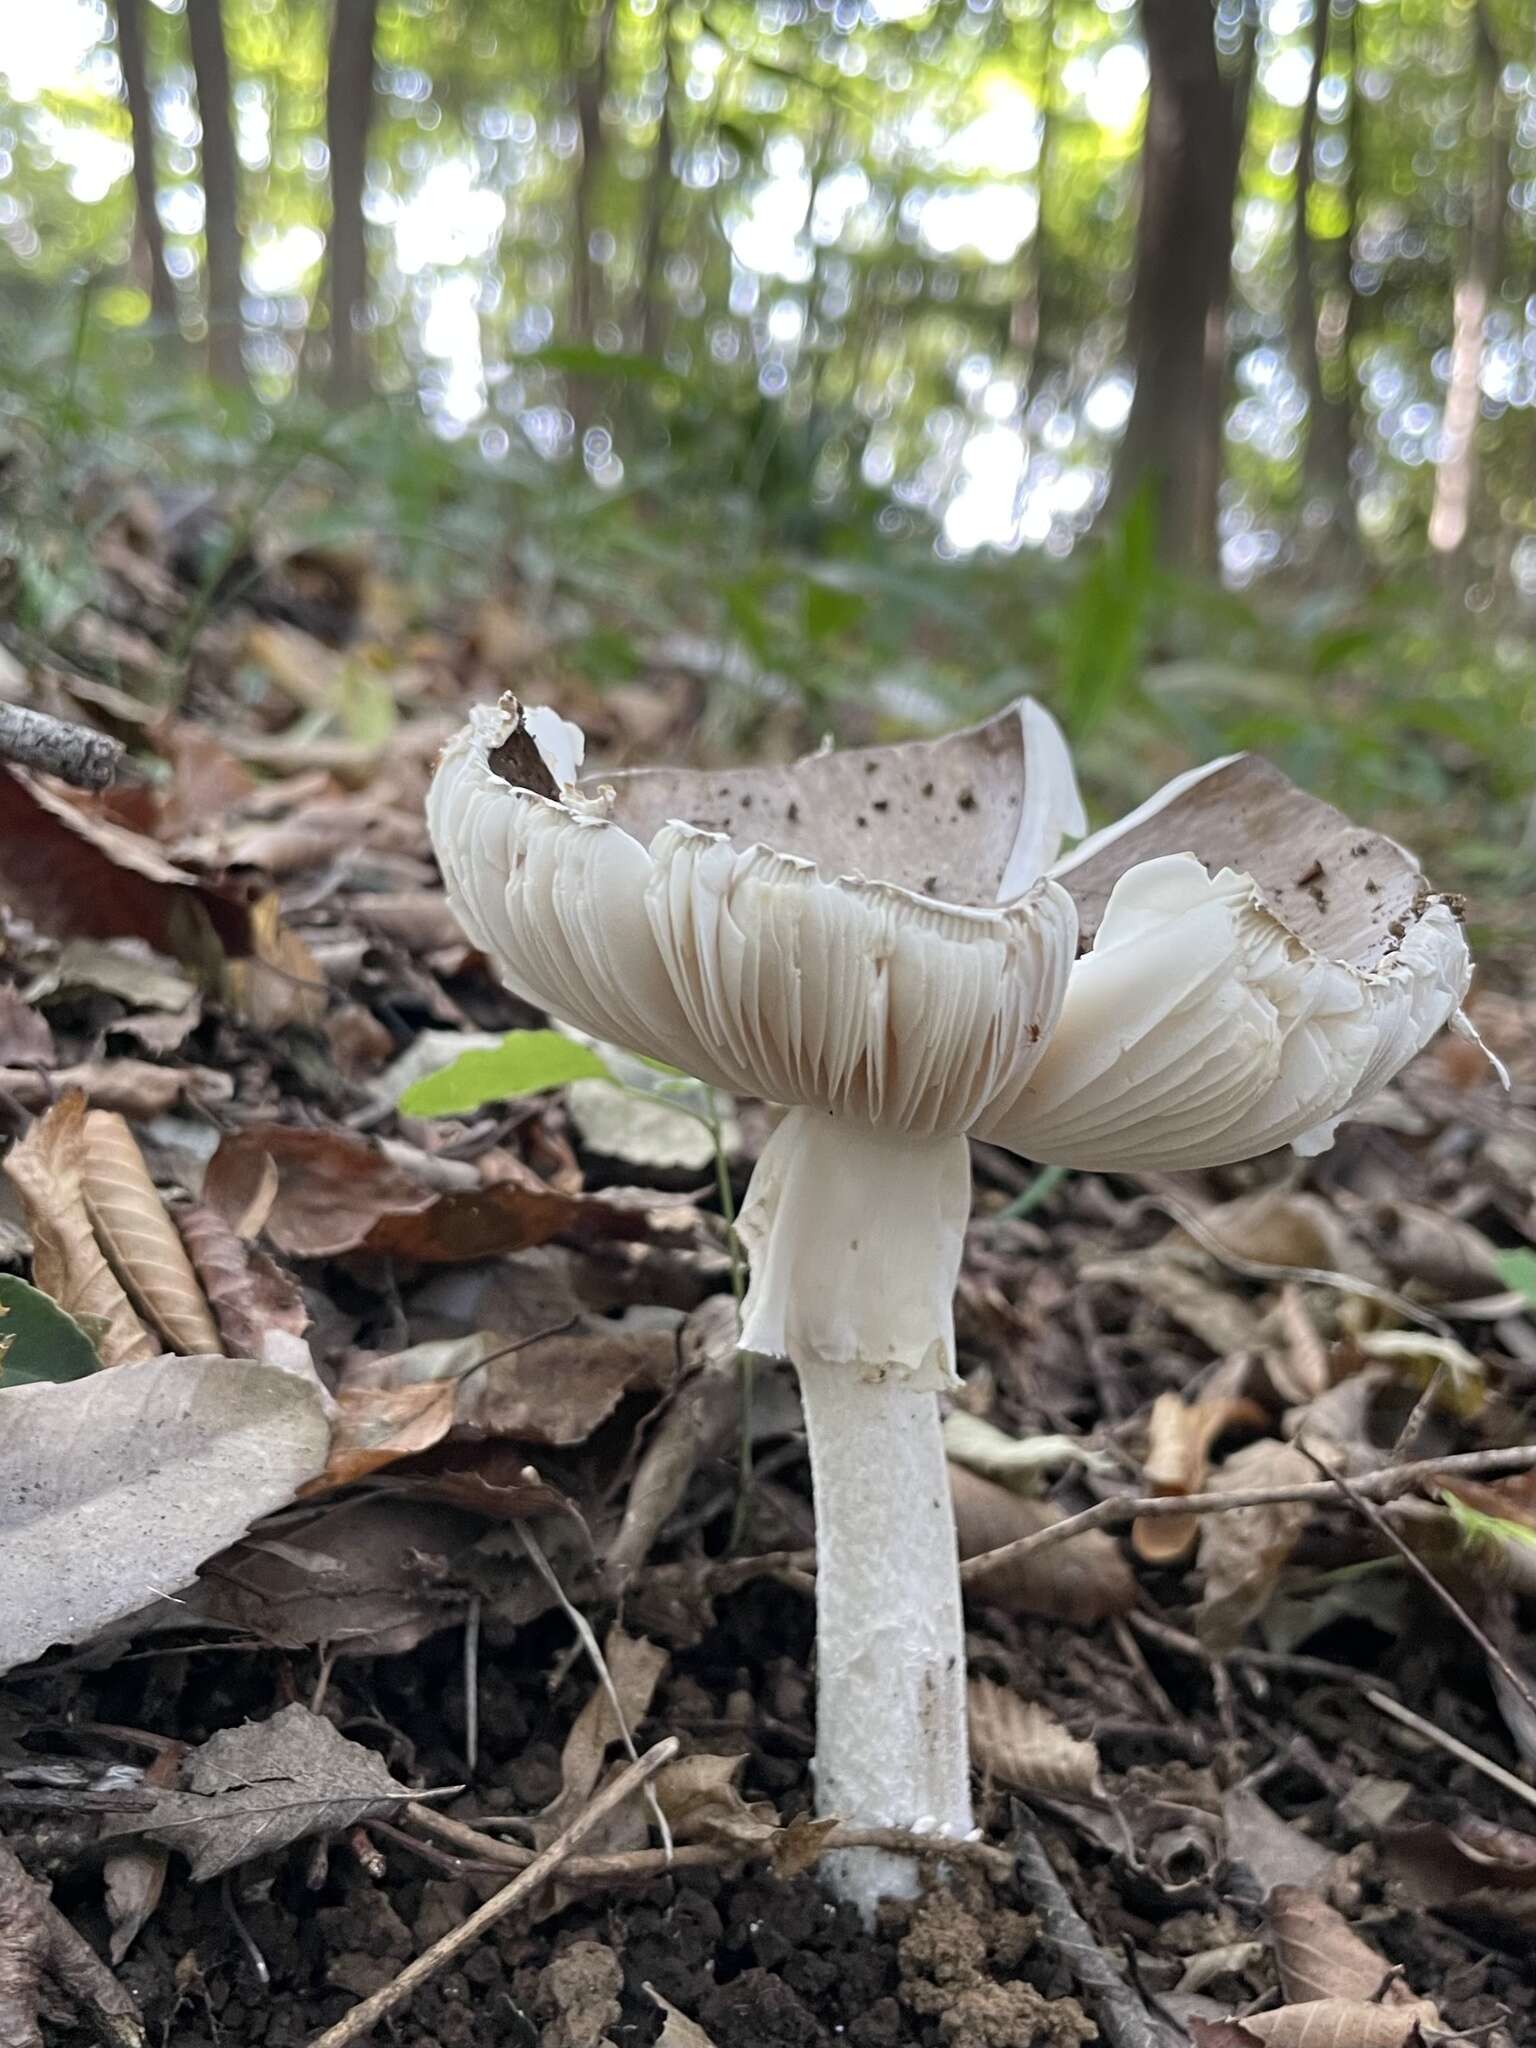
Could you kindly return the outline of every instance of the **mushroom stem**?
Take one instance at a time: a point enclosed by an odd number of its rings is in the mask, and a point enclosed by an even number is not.
[[[971,1831],[964,1647],[955,1529],[936,1393],[913,1391],[899,1379],[863,1382],[841,1367],[813,1366],[799,1370],[812,1467],[817,1527],[817,1731],[815,1773],[817,1811],[859,1827],[897,1826],[961,1838]],[[919,1863],[896,1852],[866,1849],[829,1854],[821,1866],[831,1890],[854,1903],[868,1922],[880,1898],[915,1896],[919,1886]]]
[[[958,1837],[971,1831],[963,1628],[954,1520],[936,1394],[953,1380],[953,1301],[970,1198],[969,1151],[963,1135],[921,1136],[801,1107],[786,1116],[761,1154],[739,1224],[753,1267],[743,1324],[743,1348],[790,1357],[799,1374],[807,1426],[817,1525],[818,1677],[816,1784],[818,1811],[859,1828],[896,1826]],[[870,1918],[880,1897],[913,1896],[920,1880],[916,1861],[890,1852],[859,1850],[832,1856],[822,1865],[833,1889]]]

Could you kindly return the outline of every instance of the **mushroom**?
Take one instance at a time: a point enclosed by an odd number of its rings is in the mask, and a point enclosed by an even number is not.
[[[739,1221],[751,1266],[742,1346],[792,1360],[802,1388],[818,1533],[817,1810],[864,1828],[897,1826],[957,1839],[971,1832],[963,1626],[938,1397],[956,1383],[952,1307],[970,1201],[970,1132],[1043,1162],[1125,1171],[1224,1164],[1288,1142],[1313,1150],[1456,1013],[1469,979],[1469,955],[1453,905],[1428,890],[1409,854],[1299,791],[1267,764],[1239,756],[1184,777],[1057,866],[1062,840],[1086,829],[1069,755],[1052,718],[1029,700],[954,736],[721,773],[643,769],[581,782],[582,734],[553,712],[481,708],[445,751],[427,803],[432,836],[456,916],[517,995],[594,1034],[786,1110],[759,1157]],[[918,1887],[913,1857],[864,1847],[826,1858],[828,1882],[863,1911]]]

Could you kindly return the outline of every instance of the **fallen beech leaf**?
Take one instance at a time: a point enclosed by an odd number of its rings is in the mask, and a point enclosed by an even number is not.
[[[1194,2015],[1187,2023],[1195,2048],[1259,2048],[1259,2037],[1250,2032],[1243,2023],[1233,2020],[1211,2021]]]
[[[100,799],[69,799],[24,771],[5,767],[0,774],[0,895],[41,930],[63,937],[138,938],[157,951],[202,968],[212,967],[222,954],[241,956],[249,947],[249,921],[245,904],[235,889],[207,883],[168,860],[150,840],[106,822]]]
[[[1481,1361],[1456,1339],[1418,1330],[1383,1330],[1360,1333],[1353,1338],[1354,1346],[1368,1357],[1405,1369],[1421,1384],[1427,1384],[1436,1371],[1443,1369],[1441,1403],[1460,1417],[1476,1416],[1482,1409],[1486,1395],[1484,1370]]]
[[[1392,1200],[1373,1203],[1368,1213],[1385,1261],[1398,1284],[1414,1283],[1418,1298],[1443,1301],[1498,1294],[1506,1284],[1499,1269],[1497,1248],[1473,1226],[1451,1215],[1404,1200]]]
[[[1137,1591],[1134,1575],[1114,1539],[1104,1530],[1089,1530],[1040,1552],[1004,1562],[967,1583],[967,1596],[985,1604],[1084,1625],[1127,1612],[1135,1603]],[[972,1558],[1063,1521],[1063,1512],[1050,1503],[1028,1500],[951,1462],[949,1472],[962,1559]]]
[[[0,985],[0,1065],[38,1065],[51,1068],[56,1056],[53,1034],[46,1018],[32,1005],[36,1000],[36,990],[30,990],[26,999],[14,987]]]
[[[1008,1688],[985,1679],[972,1679],[966,1689],[973,1760],[985,1775],[1015,1790],[1069,1800],[1105,1802],[1099,1756],[1094,1743],[1072,1737],[1045,1705],[1024,1700]]]
[[[1333,1998],[1291,2005],[1269,2012],[1245,2016],[1240,2025],[1250,2036],[1272,2048],[1407,2048],[1421,2039],[1420,2027],[1440,2025],[1437,2009],[1430,2001],[1415,2001],[1407,2005],[1390,2007]]]
[[[293,1024],[319,1025],[326,1013],[330,991],[323,972],[302,938],[282,924],[278,895],[270,892],[253,905],[250,912],[250,956],[230,962],[225,973],[225,993],[231,1012],[258,1031],[275,1032]]]
[[[1263,1189],[1204,1210],[1198,1218],[1204,1236],[1216,1241],[1230,1257],[1276,1266],[1320,1268],[1378,1282],[1384,1277],[1374,1258],[1352,1235],[1338,1208],[1321,1196],[1280,1186]],[[1180,1226],[1166,1241],[1198,1246],[1199,1242]]]
[[[1313,1510],[1307,1502],[1289,1502],[1239,1508],[1200,1517],[1198,1563],[1206,1584],[1195,1624],[1201,1641],[1215,1650],[1233,1647],[1248,1625],[1264,1608]],[[1297,1446],[1266,1438],[1246,1446],[1228,1458],[1210,1480],[1211,1490],[1232,1491],[1305,1483],[1317,1477],[1312,1463]]]
[[[1311,1890],[1284,1884],[1272,1890],[1266,1907],[1282,1992],[1290,2004],[1332,2000],[1384,2003],[1392,2007],[1415,2003],[1412,1992],[1393,1973],[1393,1968],[1355,1932],[1336,1909]]]
[[[71,1090],[38,1121],[5,1160],[5,1170],[20,1195],[34,1242],[34,1280],[69,1316],[98,1318],[103,1330],[96,1347],[104,1366],[154,1358],[158,1348],[143,1326],[102,1251],[92,1227],[83,1189],[86,1108],[84,1096]]]
[[[325,1469],[301,1490],[305,1498],[352,1484],[376,1470],[423,1451],[440,1442],[453,1424],[457,1386],[451,1381],[409,1384],[391,1389],[357,1389],[339,1394],[330,1450]]]
[[[8,1387],[40,1383],[59,1384],[83,1378],[99,1370],[101,1363],[90,1337],[52,1298],[13,1275],[0,1274],[0,1383]]]
[[[1193,1334],[1218,1357],[1261,1348],[1259,1322],[1253,1311],[1228,1288],[1216,1286],[1196,1272],[1181,1257],[1159,1247],[1150,1251],[1112,1258],[1093,1259],[1080,1265],[1080,1277],[1087,1282],[1113,1282],[1146,1299]]]
[[[126,1121],[115,1113],[92,1110],[84,1117],[81,1185],[96,1237],[131,1299],[174,1349],[184,1355],[214,1354],[224,1346],[185,1249]]]
[[[0,1670],[28,1661],[55,1643],[79,1642],[152,1599],[186,1585],[204,1560],[236,1539],[257,1517],[285,1504],[324,1464],[329,1434],[317,1391],[285,1373],[241,1360],[159,1358],[68,1383],[0,1390],[0,1548],[5,1557],[6,1599],[0,1609]]]
[[[175,1219],[219,1328],[223,1348],[231,1357],[265,1357],[268,1339],[275,1332],[300,1340],[311,1321],[298,1283],[263,1252],[249,1244],[214,1210],[201,1202],[178,1209]],[[276,1194],[276,1172],[271,1175],[271,1189]]]
[[[273,1853],[298,1840],[387,1815],[415,1795],[395,1780],[376,1752],[342,1736],[331,1722],[293,1703],[267,1720],[220,1731],[183,1760],[180,1787],[163,1793],[143,1825],[148,1836],[188,1856],[193,1882],[203,1882],[262,1854]]]
[[[678,1342],[672,1330],[613,1328],[592,1320],[588,1328],[534,1340],[503,1356],[490,1358],[485,1367],[462,1381],[459,1396],[459,1424],[490,1436],[515,1439],[546,1446],[561,1446],[585,1442],[628,1394],[639,1391],[661,1393],[671,1388],[678,1373]]]
[[[134,942],[99,942],[73,939],[62,947],[53,966],[30,985],[27,999],[33,1003],[67,991],[93,991],[115,996],[134,1009],[180,1012],[197,1004],[197,985],[168,960]]]
[[[647,1982],[643,1988],[652,2001],[664,2015],[663,2027],[654,2044],[654,2048],[715,2048],[711,2036],[696,2022],[688,2017],[673,2005]]]
[[[1164,1497],[1200,1492],[1205,1482],[1210,1454],[1219,1438],[1236,1428],[1263,1429],[1267,1419],[1264,1410],[1247,1398],[1222,1395],[1186,1403],[1176,1392],[1166,1392],[1156,1397],[1149,1420],[1144,1472],[1149,1492]],[[1141,1517],[1131,1527],[1132,1546],[1143,1560],[1154,1565],[1170,1565],[1183,1559],[1195,1545],[1198,1533],[1198,1516]]]

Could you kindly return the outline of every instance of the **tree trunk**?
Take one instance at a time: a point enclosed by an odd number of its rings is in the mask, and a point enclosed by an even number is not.
[[[1142,0],[1142,18],[1150,75],[1130,338],[1136,369],[1136,391],[1116,471],[1115,498],[1122,503],[1150,480],[1157,495],[1159,546],[1165,561],[1206,567],[1214,564],[1226,361],[1226,315],[1233,239],[1232,214],[1241,144],[1242,81],[1223,77],[1217,58],[1212,11],[1206,0]]]
[[[326,103],[331,209],[327,272],[330,356],[327,391],[332,403],[346,405],[368,396],[369,381],[359,333],[368,293],[367,254],[363,202],[368,138],[373,105],[373,49],[378,0],[336,0],[329,50]]]
[[[1330,13],[1328,0],[1314,0],[1312,47],[1313,68],[1299,126],[1293,235],[1292,343],[1300,361],[1309,403],[1304,475],[1307,496],[1322,502],[1330,538],[1354,551],[1358,535],[1352,504],[1350,459],[1352,439],[1348,395],[1349,365],[1347,325],[1337,333],[1331,322],[1325,339],[1315,283],[1316,254],[1306,218],[1313,181],[1318,99],[1327,55]],[[1338,387],[1331,389],[1324,370],[1325,352],[1340,375]],[[1345,305],[1353,298],[1346,290]]]
[[[662,100],[655,149],[647,183],[646,202],[636,294],[639,308],[638,339],[641,352],[649,357],[659,355],[664,341],[664,310],[661,293],[665,221],[673,183],[673,145],[672,98],[674,86],[671,9],[669,0],[663,5],[661,25],[663,79]]]
[[[232,124],[230,75],[219,0],[191,0],[186,12],[202,134],[201,163],[205,205],[205,235],[210,372],[215,381],[234,386],[244,385],[241,307],[242,245],[238,218],[237,163]]]
[[[177,332],[176,302],[173,282],[165,264],[164,234],[158,212],[154,122],[148,83],[141,0],[116,0],[118,54],[130,116],[132,147],[132,173],[136,206],[136,230],[142,266],[145,270],[156,340],[174,340]]]
[[[1045,210],[1053,142],[1054,39],[1056,24],[1056,0],[1046,0],[1040,15],[1036,69],[1040,115],[1040,140],[1035,172],[1037,212],[1033,242],[1025,258],[1027,268],[1025,280],[1011,312],[1009,342],[1027,358],[1026,385],[1033,389],[1042,357],[1042,338],[1045,331],[1048,278]]]
[[[573,198],[572,223],[572,270],[568,306],[569,339],[579,346],[591,341],[595,300],[591,251],[594,199],[603,150],[601,111],[607,89],[610,40],[614,13],[614,0],[605,0],[592,29],[590,47],[583,55],[576,81],[576,105],[581,141],[581,152]]]
[[[1478,0],[1472,22],[1475,95],[1470,134],[1483,144],[1484,160],[1474,190],[1464,269],[1454,291],[1452,356],[1428,534],[1429,544],[1458,573],[1464,569],[1478,477],[1477,425],[1481,402],[1480,380],[1486,318],[1499,284],[1505,214],[1510,178],[1508,148],[1499,117],[1499,58],[1484,0]]]

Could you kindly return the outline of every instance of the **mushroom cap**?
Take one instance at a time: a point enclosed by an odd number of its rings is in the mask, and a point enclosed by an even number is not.
[[[1062,821],[1082,821],[1064,745],[1047,715],[1030,705],[942,741],[809,760],[730,778],[647,770],[602,789],[574,783],[581,736],[550,714],[478,711],[446,750],[428,798],[428,820],[455,914],[516,994],[598,1036],[665,1059],[715,1085],[919,1135],[963,1131],[1015,1101],[1056,1022],[1075,948],[1076,920],[1067,891],[1037,873],[1059,846]],[[865,849],[882,879],[836,871],[843,846]],[[776,807],[785,845],[768,847],[747,836]],[[942,900],[913,880],[950,883],[958,900]]]
[[[454,911],[516,994],[602,1038],[660,1057],[714,1085],[921,1136],[969,1130],[1040,1161],[1124,1171],[1226,1164],[1287,1143],[1320,1150],[1341,1118],[1385,1084],[1458,1011],[1471,970],[1455,906],[1429,890],[1411,854],[1299,790],[1267,763],[1239,755],[1181,777],[1049,871],[1063,837],[1084,827],[1067,747],[1048,713],[1026,700],[984,724],[936,741],[815,755],[791,765],[717,773],[642,768],[602,785],[579,782],[581,733],[548,710],[480,710],[446,750],[429,796],[428,817]],[[1073,964],[1079,930],[1092,944]]]

